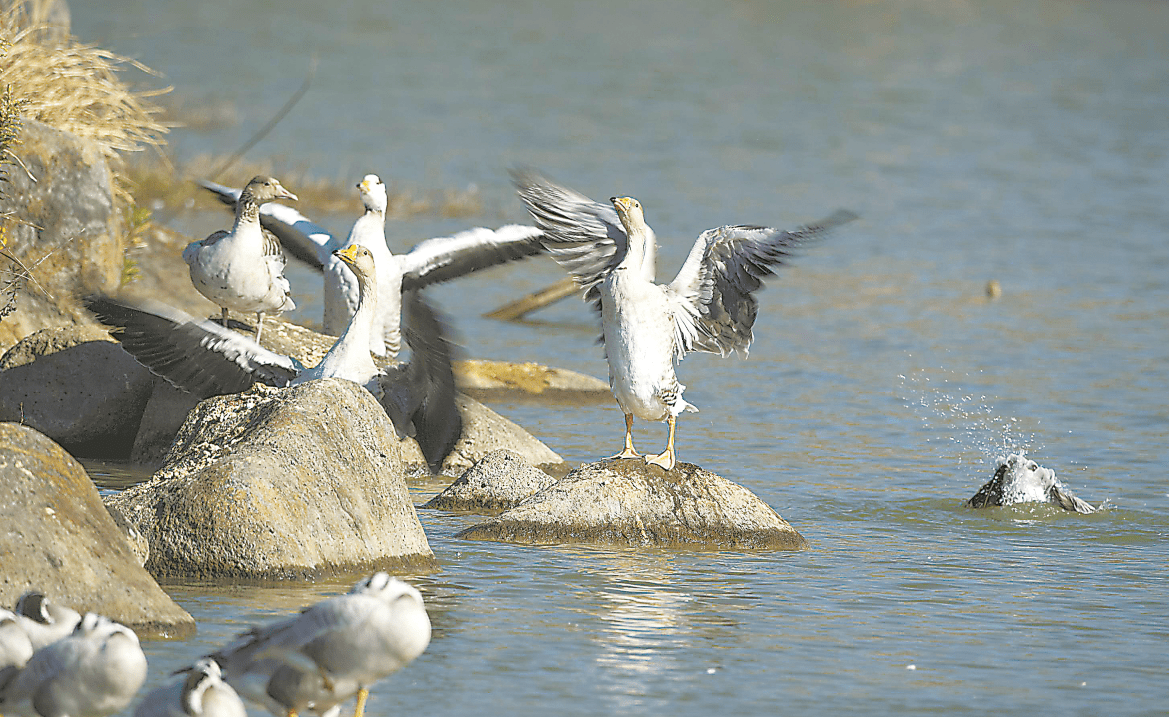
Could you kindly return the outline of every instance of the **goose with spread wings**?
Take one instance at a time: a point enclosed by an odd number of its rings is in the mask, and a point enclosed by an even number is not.
[[[462,433],[462,422],[455,398],[455,381],[451,364],[453,351],[442,322],[415,290],[405,295],[406,334],[412,353],[410,362],[385,370],[374,362],[368,348],[378,302],[376,268],[372,252],[357,244],[336,252],[339,258],[353,270],[361,288],[359,306],[343,333],[317,365],[309,369],[290,357],[267,350],[249,337],[158,303],[135,304],[102,296],[89,296],[85,303],[103,324],[119,330],[113,334],[141,364],[179,388],[203,397],[240,392],[257,383],[281,387],[329,377],[342,378],[363,385],[378,399],[401,435],[414,435],[432,472],[436,473]]]
[[[198,291],[221,308],[223,325],[227,326],[229,309],[257,314],[256,339],[260,338],[264,313],[289,311],[296,307],[290,295],[290,285],[283,273],[286,260],[278,242],[262,228],[259,218],[262,206],[277,199],[298,199],[273,177],[255,176],[240,193],[240,200],[236,205],[235,220],[231,230],[216,231],[205,239],[190,243],[183,251],[182,257],[189,266],[191,280]]]
[[[615,196],[606,207],[531,170],[515,170],[512,174],[518,193],[541,229],[550,255],[573,275],[600,313],[611,388],[625,416],[625,448],[612,458],[640,458],[633,445],[632,428],[635,417],[668,423],[669,433],[665,452],[644,459],[669,471],[676,463],[674,444],[677,415],[698,409],[683,399],[684,387],[675,375],[675,363],[694,350],[727,355],[741,349],[745,356],[752,340],[758,304],[753,295],[775,266],[785,263],[794,247],[857,217],[842,209],[821,222],[792,232],[757,226],[729,225],[702,231],[675,279],[667,285],[654,283],[655,237],[636,198]]]
[[[333,256],[336,250],[355,244],[363,245],[374,254],[379,270],[380,309],[371,338],[370,350],[377,356],[396,356],[400,348],[400,292],[423,288],[431,284],[451,280],[476,271],[543,252],[542,232],[533,226],[507,225],[496,229],[474,228],[446,237],[427,239],[405,254],[393,254],[386,245],[385,226],[388,197],[385,185],[376,174],[368,174],[357,186],[363,201],[364,213],[355,223],[347,238],[337,238],[292,207],[278,204],[262,205],[259,216],[261,224],[276,236],[292,255],[324,272],[324,332],[331,335],[339,334],[356,310],[358,296],[357,283],[351,271]],[[212,192],[226,204],[234,206],[241,195],[238,190],[208,181],[199,181],[200,185]]]

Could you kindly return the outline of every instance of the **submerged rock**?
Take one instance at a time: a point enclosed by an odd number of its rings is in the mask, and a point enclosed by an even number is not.
[[[75,455],[90,457],[121,458],[129,454],[139,428],[139,422],[153,386],[154,377],[117,344],[111,341],[107,332],[96,327],[73,326],[38,331],[22,340],[0,358],[0,420],[20,422],[40,431]]]
[[[147,540],[150,549],[146,567],[157,576],[270,579],[316,577],[372,569],[411,570],[432,568],[435,561],[407,491],[395,432],[383,409],[363,387],[341,379],[327,379],[280,390],[258,386],[242,394],[212,398],[200,403],[179,432],[162,469],[152,479],[108,499]]]
[[[612,401],[610,385],[599,379],[585,374],[530,362],[521,363],[475,359],[456,362],[454,368],[460,390],[480,400],[522,400],[526,398],[549,402],[562,402],[578,404],[582,401]]]
[[[464,530],[456,537],[527,544],[553,544],[576,543],[676,547],[692,546],[725,549],[806,549],[807,541],[768,505],[744,488],[693,464],[679,463],[669,473],[639,460],[611,460],[586,464],[492,520]]]
[[[12,606],[22,593],[32,588],[79,612],[96,611],[146,634],[184,636],[194,634],[194,620],[165,593],[139,563],[130,545],[104,506],[89,476],[66,452],[38,431],[12,423],[0,423],[0,552],[0,604]]]
[[[1027,502],[1039,502],[1057,505],[1064,510],[1086,514],[1095,512],[1096,508],[1076,496],[1060,482],[1053,470],[1043,467],[1021,454],[1012,454],[1004,458],[1000,456],[997,460],[998,465],[991,480],[987,483],[965,504],[969,507],[1004,506]]]
[[[467,511],[488,514],[496,514],[513,507],[540,490],[556,482],[555,478],[531,465],[521,456],[507,449],[499,449],[489,453],[464,472],[453,484],[422,506],[431,509]]]

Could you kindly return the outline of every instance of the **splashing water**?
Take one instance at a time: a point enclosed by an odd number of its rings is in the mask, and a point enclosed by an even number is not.
[[[969,462],[997,467],[1003,457],[1012,454],[1025,455],[1033,450],[1041,450],[1034,433],[1022,431],[1018,417],[1000,415],[984,393],[970,391],[962,386],[978,382],[968,374],[961,374],[940,367],[916,369],[900,377],[904,404],[920,416],[923,428],[933,433],[926,440],[946,455],[953,455],[958,463]]]

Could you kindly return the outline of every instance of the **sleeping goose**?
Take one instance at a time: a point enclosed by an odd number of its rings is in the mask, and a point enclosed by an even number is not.
[[[322,715],[356,694],[355,717],[361,717],[370,686],[405,666],[424,652],[431,638],[431,625],[419,590],[381,571],[358,583],[349,593],[321,601],[294,616],[248,633],[212,657],[222,664],[228,680],[246,697],[279,715],[295,715],[307,709]]]
[[[182,257],[189,266],[191,279],[197,291],[222,308],[223,326],[227,326],[229,309],[257,314],[256,340],[261,338],[263,313],[288,311],[296,307],[290,296],[290,286],[283,274],[286,261],[279,244],[262,230],[259,218],[261,205],[276,199],[298,199],[274,178],[256,175],[241,192],[232,229],[217,231],[205,239],[191,243],[183,250]]]
[[[256,382],[281,387],[321,378],[338,377],[364,385],[378,399],[401,435],[414,435],[433,473],[437,472],[462,432],[461,417],[456,404],[451,348],[440,320],[415,290],[405,296],[406,334],[413,353],[410,362],[383,371],[371,358],[368,346],[378,302],[376,267],[371,252],[358,244],[336,253],[354,271],[360,286],[359,306],[344,332],[318,364],[309,369],[292,358],[264,348],[251,338],[158,303],[136,305],[102,296],[87,297],[86,305],[105,325],[122,330],[113,334],[138,361],[179,388],[202,397],[244,391]]]
[[[520,196],[541,229],[551,256],[573,275],[600,313],[611,388],[625,418],[625,446],[614,458],[638,458],[632,436],[634,417],[667,423],[669,431],[666,450],[643,459],[668,471],[677,463],[674,445],[676,418],[681,412],[698,410],[682,398],[685,387],[676,380],[675,363],[694,350],[726,355],[741,349],[745,356],[752,341],[758,301],[751,294],[762,286],[761,279],[774,273],[770,267],[782,264],[795,246],[857,217],[844,209],[821,222],[792,232],[757,226],[721,226],[700,234],[676,278],[668,285],[654,283],[654,233],[646,223],[640,202],[630,197],[613,197],[607,207],[527,169],[511,173]]]
[[[506,225],[498,229],[474,228],[451,236],[428,239],[404,254],[392,254],[386,246],[384,230],[387,197],[385,186],[377,175],[369,174],[358,184],[365,210],[346,239],[340,240],[293,208],[278,204],[268,204],[260,207],[260,220],[294,256],[325,272],[324,301],[324,332],[335,336],[342,330],[357,305],[357,287],[351,273],[332,256],[334,251],[356,242],[373,251],[379,268],[379,282],[382,310],[380,321],[383,330],[372,335],[370,349],[375,355],[395,357],[400,347],[400,292],[454,279],[475,271],[543,252],[540,230],[532,226]],[[240,191],[208,181],[199,181],[227,205],[236,205]]]
[[[146,679],[147,662],[135,633],[127,627],[97,614],[87,613],[71,634],[37,651],[19,672],[0,688],[0,713],[54,717],[102,717],[125,709]]]
[[[33,648],[37,650],[70,634],[81,620],[81,616],[76,610],[50,601],[43,593],[34,590],[23,593],[15,605],[15,617],[30,640]]]
[[[213,659],[203,658],[191,667],[174,674],[184,674],[183,678],[149,692],[135,710],[134,717],[246,717],[246,709],[238,694],[223,678],[220,666]]]

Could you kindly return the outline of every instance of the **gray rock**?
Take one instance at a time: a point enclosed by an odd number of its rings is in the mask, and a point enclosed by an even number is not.
[[[505,448],[517,454],[529,464],[540,467],[562,466],[564,462],[560,456],[523,428],[470,397],[460,395],[456,398],[463,418],[463,434],[443,464],[442,473],[446,475],[459,475],[489,453],[498,449]],[[412,464],[425,466],[421,451],[411,439],[407,445],[404,441],[403,460]]]
[[[555,478],[529,464],[519,455],[507,449],[499,449],[490,452],[463,473],[453,484],[422,506],[431,509],[467,511],[486,514],[496,514],[515,506],[528,497],[556,482]]]
[[[529,362],[522,363],[476,359],[455,362],[455,372],[460,390],[479,400],[537,400],[543,403],[569,403],[577,405],[583,402],[612,402],[611,389],[606,382],[586,374]]]
[[[162,469],[152,479],[108,499],[146,538],[151,548],[146,567],[157,576],[266,579],[306,578],[380,569],[397,571],[431,569],[435,562],[409,496],[392,424],[374,398],[362,386],[331,378],[281,390],[258,386],[242,394],[212,398],[200,403],[179,432]]]
[[[103,505],[97,491],[84,469],[48,438],[30,428],[11,423],[0,423],[0,538],[0,604],[11,606],[25,590],[38,589],[56,602],[83,612],[94,610],[130,626],[142,634],[188,636],[194,633],[194,620],[167,595],[137,561],[131,547]]]
[[[492,520],[464,530],[456,537],[527,544],[560,544],[571,543],[676,547],[693,546],[726,549],[805,549],[808,542],[767,504],[744,488],[692,464],[678,463],[670,473],[639,460],[613,460],[586,464]]]
[[[14,220],[8,222],[6,250],[33,269],[36,282],[25,282],[17,292],[16,312],[0,320],[0,347],[8,347],[36,329],[90,321],[72,297],[92,290],[112,291],[120,282],[124,265],[122,221],[115,210],[110,172],[97,144],[33,120],[24,119],[17,153],[35,181],[21,168],[9,166],[5,174],[9,182],[0,195],[0,214],[11,213]]]
[[[990,480],[965,504],[969,507],[980,508],[991,506],[1005,506],[1030,502],[1049,503],[1067,511],[1088,514],[1095,512],[1097,508],[1074,495],[1057,477],[1054,470],[1044,467],[1020,454],[1011,454],[1005,457],[998,457],[996,471]]]
[[[74,454],[89,457],[122,458],[129,456],[154,380],[153,376],[109,338],[108,333],[95,327],[72,326],[39,331],[25,338],[0,358],[0,421],[14,421],[35,428]]]

